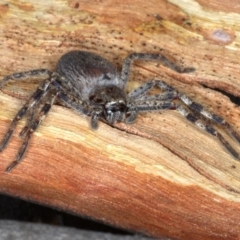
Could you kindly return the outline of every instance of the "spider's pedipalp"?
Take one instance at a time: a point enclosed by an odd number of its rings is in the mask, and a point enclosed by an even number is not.
[[[90,122],[90,125],[93,130],[97,130],[98,128],[99,115],[96,113],[94,114],[92,114]]]
[[[130,111],[126,114],[126,116],[125,123],[130,124],[134,123],[138,115],[138,112],[135,110],[137,109]]]

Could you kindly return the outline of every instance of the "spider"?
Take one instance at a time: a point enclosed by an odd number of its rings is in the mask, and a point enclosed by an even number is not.
[[[27,115],[28,117],[27,124],[21,131],[19,135],[23,140],[20,148],[13,162],[7,167],[5,171],[9,172],[22,160],[27,149],[32,135],[36,130],[47,114],[56,100],[80,113],[90,117],[90,124],[92,129],[97,129],[99,120],[104,121],[109,124],[113,124],[117,122],[133,123],[140,112],[160,111],[166,109],[173,110],[177,110],[188,120],[200,128],[216,137],[221,143],[235,158],[239,160],[239,155],[229,143],[225,140],[221,134],[205,121],[200,119],[201,115],[215,123],[224,126],[228,132],[240,143],[240,137],[223,118],[207,111],[199,104],[193,101],[187,96],[178,91],[163,81],[159,80],[150,80],[139,87],[126,94],[125,89],[129,77],[131,64],[133,60],[155,61],[159,61],[166,66],[179,73],[189,73],[196,70],[193,68],[181,68],[160,54],[136,53],[130,54],[123,62],[121,73],[119,73],[113,64],[104,58],[94,53],[83,51],[70,51],[62,56],[59,60],[55,71],[50,71],[46,69],[41,69],[31,70],[26,72],[14,73],[3,78],[0,84],[0,89],[10,80],[18,80],[26,78],[44,76],[45,80],[39,85],[37,89],[19,111],[14,118],[0,145],[0,151],[4,150],[8,144],[20,119]],[[148,94],[150,90],[155,87],[159,88],[162,92],[158,94]],[[180,100],[179,105],[173,100]]]

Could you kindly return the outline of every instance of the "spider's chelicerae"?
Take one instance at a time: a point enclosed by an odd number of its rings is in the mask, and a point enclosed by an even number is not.
[[[53,72],[46,69],[40,69],[17,73],[7,76],[0,82],[0,89],[10,80],[16,80],[38,76],[45,76],[46,80],[41,83],[37,89],[16,115],[0,145],[0,151],[4,150],[12,136],[17,124],[19,120],[28,114],[28,120],[26,125],[19,134],[23,141],[14,161],[5,170],[9,171],[19,163],[23,158],[29,144],[32,134],[43,120],[56,100],[60,100],[64,105],[69,107],[82,114],[89,116],[92,129],[97,129],[99,119],[111,124],[119,122],[133,123],[140,112],[160,111],[166,109],[177,110],[190,121],[200,128],[215,136],[222,144],[235,158],[239,160],[239,155],[228,142],[224,139],[222,135],[205,121],[200,119],[200,114],[214,123],[224,126],[228,132],[240,142],[240,137],[230,126],[224,119],[217,115],[206,111],[203,107],[161,80],[152,80],[145,83],[141,86],[126,94],[125,89],[129,77],[131,62],[134,60],[150,60],[159,61],[176,72],[181,73],[186,73],[193,72],[195,68],[182,68],[176,65],[161,54],[131,53],[124,61],[120,75],[112,63],[100,56],[93,53],[81,51],[71,51],[62,56],[58,62],[56,71]],[[153,95],[147,93],[154,87],[160,88],[163,92]],[[180,100],[181,104],[174,102],[175,99]]]

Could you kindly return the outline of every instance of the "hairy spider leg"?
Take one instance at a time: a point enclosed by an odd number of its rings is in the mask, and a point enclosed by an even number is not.
[[[51,76],[52,72],[47,69],[36,69],[32,70],[24,72],[20,72],[9,75],[4,77],[0,83],[0,89],[2,89],[5,84],[11,80],[20,80],[27,79],[31,77],[36,77],[45,76],[49,78]],[[32,108],[28,110],[32,110],[34,108]]]
[[[27,119],[27,123],[25,124],[28,125],[23,128],[25,128],[31,124],[34,119],[35,116],[37,112],[37,108],[38,110],[40,103],[41,105],[41,101],[43,101],[44,98],[42,98],[42,100],[37,104],[36,104],[31,108],[29,109],[26,115]],[[19,132],[19,137],[23,137],[22,136]],[[21,133],[23,131],[22,129]]]
[[[168,101],[173,100],[178,98],[178,94],[177,91],[166,91],[168,92],[163,92],[159,94],[155,94],[151,95],[143,96],[141,98],[137,98],[134,102],[140,104],[147,101]]]
[[[224,119],[217,115],[208,111],[200,104],[193,101],[187,96],[185,94],[181,93],[168,84],[161,80],[153,80],[148,82],[136,89],[129,93],[129,95],[131,94],[138,97],[136,97],[138,101],[141,101],[162,100],[179,99],[191,109],[196,112],[197,112],[207,118],[216,123],[225,127],[229,134],[233,137],[240,143],[240,136],[237,132],[233,130],[229,123],[227,123]],[[159,87],[162,90],[167,91],[164,93],[153,95],[147,95],[145,96],[146,93],[155,86]],[[141,94],[137,94],[137,92],[141,92]],[[143,87],[144,91],[140,88]]]
[[[144,99],[148,99],[148,101],[150,97],[154,100],[156,100],[156,98],[159,98],[159,100],[166,98],[166,100],[169,100],[170,98],[169,99],[167,95],[169,92],[169,95],[176,95],[177,93],[177,91],[172,87],[168,85],[163,81],[159,80],[150,80],[139,87],[129,92],[127,96],[128,96],[129,100],[140,101],[144,101]],[[164,97],[163,93],[154,95],[148,95],[146,96],[147,93],[156,86],[160,88],[162,90],[166,91],[165,95]]]
[[[4,77],[2,81],[0,83],[0,89],[8,82],[11,80],[21,80],[26,79],[32,77],[38,77],[42,76],[51,77],[49,76],[53,73],[52,72],[46,69],[34,69],[36,70],[32,70],[24,72],[20,72],[9,75]]]
[[[7,167],[5,171],[8,172],[12,170],[16,165],[20,163],[20,162],[23,158],[26,152],[29,145],[30,140],[32,135],[36,130],[40,124],[44,119],[54,103],[59,93],[59,91],[54,92],[56,93],[52,93],[48,100],[43,106],[30,126],[28,126],[24,127],[20,133],[20,136],[23,137],[23,142],[21,147],[18,152],[14,161]]]
[[[126,120],[126,123],[130,123],[134,122],[139,112],[154,111],[165,110],[163,109],[175,110],[176,108],[176,104],[172,102],[172,98],[173,99],[177,97],[177,92],[173,88],[169,86],[164,82],[160,80],[151,80],[130,92],[128,96],[131,101],[128,111],[129,115]],[[162,90],[167,91],[159,94],[151,95],[146,95],[153,87],[157,86]]]
[[[164,101],[163,103],[162,100],[158,101],[154,101],[150,100],[152,101],[146,101],[149,103],[144,105],[139,105],[135,108],[130,109],[130,111],[142,112],[143,111],[151,111],[162,110],[167,109],[176,110],[182,114],[186,119],[194,124],[199,128],[205,131],[218,138],[218,139],[225,148],[238,160],[240,160],[239,154],[236,151],[220,133],[214,128],[213,127],[197,117],[188,107],[185,107],[181,105],[177,105],[170,101],[171,102]]]
[[[142,101],[158,100],[156,99],[163,100],[178,99],[182,101],[185,104],[191,109],[194,111],[199,113],[205,117],[218,124],[224,126],[229,134],[233,137],[240,143],[240,136],[237,132],[233,130],[229,123],[227,123],[224,119],[217,115],[208,111],[200,104],[193,101],[187,96],[186,95],[181,93],[163,81],[159,80],[155,80],[148,82],[142,86],[149,84],[153,87],[157,86],[161,89],[166,91],[166,95],[163,94],[163,93],[150,96],[145,96],[139,99]],[[138,90],[139,89],[135,89],[133,92]],[[148,88],[150,89],[145,91],[148,91],[152,88]],[[141,97],[139,94],[138,98]],[[146,94],[146,92],[143,93]]]
[[[136,119],[138,115],[139,112],[148,112],[164,110],[168,109],[169,110],[176,110],[177,108],[176,104],[174,102],[168,101],[150,101],[140,104],[129,106],[127,114],[128,115],[125,121],[128,124],[133,123]]]
[[[24,72],[20,72],[9,75],[4,77],[0,83],[0,89],[2,89],[5,84],[11,80],[20,80],[27,79],[31,77],[38,77],[45,76],[49,78],[51,76],[52,72],[47,69],[35,69],[28,71]],[[31,108],[29,110],[28,119],[28,123],[32,117],[34,113],[34,109],[36,108],[36,104]]]
[[[240,136],[237,132],[233,130],[229,123],[227,123],[224,119],[219,116],[208,111],[203,108],[203,106],[193,101],[188,97],[184,94],[180,93],[178,95],[180,100],[187,105],[193,110],[200,113],[202,115],[216,123],[225,127],[229,134],[233,137],[240,143]]]
[[[120,77],[124,84],[125,85],[126,85],[129,77],[131,65],[132,61],[136,60],[151,61],[155,61],[162,62],[164,66],[166,66],[175,71],[179,73],[187,73],[194,72],[195,70],[195,68],[190,67],[186,68],[182,68],[169,60],[164,56],[161,54],[156,54],[138,53],[132,53],[124,60]]]
[[[35,107],[48,92],[50,88],[49,87],[50,84],[56,79],[56,75],[55,74],[51,74],[53,75],[47,79],[42,83],[40,85],[37,89],[31,96],[21,109],[18,112],[12,121],[10,126],[2,141],[0,145],[0,152],[4,150],[9,142],[17,125],[17,124],[26,114],[31,108]],[[33,71],[29,71],[29,73],[33,73]],[[35,71],[36,74],[39,74],[37,73],[39,72]],[[21,75],[21,73],[18,74]]]
[[[19,137],[23,137],[23,136],[25,132],[32,123],[34,120],[38,110],[39,106],[41,103],[41,101],[44,101],[44,96],[39,103],[34,105],[33,107],[28,110],[27,117],[27,123],[25,127],[22,130],[19,135]],[[55,80],[50,84],[54,85],[50,87],[53,89],[58,89],[64,91],[64,86],[63,88],[62,84],[66,79],[60,76],[56,73],[53,73],[57,75],[58,75]],[[60,82],[61,84],[59,84]]]
[[[167,104],[178,96],[178,92],[175,89],[168,85],[164,82],[160,80],[151,80],[137,88],[131,91],[128,95],[128,96],[130,103],[128,107],[129,107],[128,115],[129,115],[126,120],[126,123],[133,123],[137,117],[139,109],[137,108],[131,108],[131,106],[142,106],[151,105],[151,111],[154,111],[154,106],[161,102],[161,103],[165,101],[166,103]],[[165,91],[159,94],[151,95],[146,95],[152,88],[156,87],[156,86]],[[169,107],[173,110],[174,108]]]
[[[225,139],[218,131],[208,124],[202,120],[201,120],[197,117],[196,117],[194,113],[190,111],[190,109],[181,105],[179,105],[178,107],[177,105],[177,110],[189,121],[195,124],[196,126],[205,131],[216,137],[227,150],[238,160],[240,160],[239,157],[239,155],[235,150]]]
[[[164,101],[165,102],[156,101],[153,101],[140,105],[130,107],[129,109],[130,113],[131,111],[142,112],[157,111],[167,109],[172,110],[176,110],[177,106],[174,102]]]
[[[147,111],[157,111],[154,107],[160,104],[166,105],[170,103],[175,99],[181,100],[187,107],[180,105],[175,105],[175,109],[179,111],[186,119],[193,123],[198,127],[203,130],[218,138],[222,144],[235,158],[240,160],[239,154],[235,150],[225,139],[218,131],[208,124],[196,117],[194,113],[195,112],[207,118],[216,123],[225,127],[231,136],[235,138],[240,143],[240,137],[231,127],[224,119],[217,115],[209,112],[203,108],[203,106],[191,100],[190,98],[174,89],[174,88],[163,81],[159,80],[153,80],[144,84],[138,88],[129,93],[130,99],[134,100],[134,104],[138,105],[140,108],[137,108],[132,107],[129,119],[126,121],[135,120],[138,113],[142,109],[146,109],[139,106],[145,106],[147,110],[147,104],[152,107]],[[165,90],[165,92],[159,94],[151,95],[146,95],[146,93],[150,91],[155,86],[159,87],[161,90]],[[190,111],[191,108],[194,112]]]

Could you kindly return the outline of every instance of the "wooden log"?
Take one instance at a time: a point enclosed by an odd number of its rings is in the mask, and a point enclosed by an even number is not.
[[[198,129],[175,111],[141,114],[134,125],[118,124],[111,126],[101,122],[98,131],[92,131],[89,127],[89,119],[61,106],[54,106],[46,119],[35,134],[24,160],[10,173],[3,172],[13,159],[21,143],[18,134],[24,125],[24,121],[20,121],[15,134],[7,149],[0,154],[0,188],[1,192],[65,210],[70,212],[99,220],[123,228],[143,233],[153,237],[166,236],[179,239],[240,239],[240,208],[239,199],[240,189],[239,164],[221,145],[214,137]],[[160,52],[182,66],[196,67],[196,72],[191,74],[178,74],[156,63],[135,62],[127,91],[134,88],[149,79],[162,79],[228,121],[240,133],[239,107],[227,96],[215,90],[217,89],[238,97],[240,93],[238,56],[240,43],[239,36],[239,10],[233,1],[202,1],[150,0],[118,1],[108,0],[103,2],[70,0],[42,1],[33,0],[23,3],[9,0],[7,4],[0,4],[0,21],[1,77],[14,72],[38,68],[54,69],[57,61],[62,54],[73,49],[88,50],[99,54],[109,59],[120,68],[124,58],[131,52]],[[15,114],[40,82],[34,79],[30,81],[12,81],[0,93],[0,132],[3,136]],[[221,131],[236,149],[240,153],[239,145]]]

